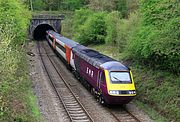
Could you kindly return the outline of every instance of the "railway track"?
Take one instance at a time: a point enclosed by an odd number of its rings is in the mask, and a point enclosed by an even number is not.
[[[38,41],[38,49],[41,59],[51,83],[54,88],[56,93],[57,93],[58,97],[62,103],[70,121],[85,122],[94,121],[82,105],[78,99],[77,95],[74,93],[73,92],[70,87],[68,82],[63,78],[65,75],[65,74],[61,69],[57,69],[56,65],[53,59],[55,59],[56,58],[52,56],[56,56],[54,52],[50,51],[49,52],[50,48],[47,42],[42,42],[40,45]],[[105,107],[107,110],[114,118],[117,122],[139,122],[141,121],[132,114],[124,107],[109,108]],[[52,69],[52,68],[53,68],[57,74],[57,75],[50,73],[53,72]],[[57,81],[54,77],[56,77],[58,75],[59,77]],[[51,65],[53,66],[49,66],[50,65]],[[52,67],[50,68],[48,67]],[[49,61],[46,61],[47,60]]]
[[[49,77],[51,83],[56,92],[59,99],[62,103],[65,110],[70,120],[70,121],[75,122],[93,122],[93,120],[91,117],[80,102],[77,97],[77,95],[75,95],[66,81],[63,77],[62,75],[57,69],[55,65],[51,59],[50,57],[53,56],[55,56],[55,54],[49,54],[47,53],[45,48],[43,45],[43,43],[45,42],[41,41],[41,45],[39,41],[37,43],[39,55],[40,55],[41,59],[48,77]]]
[[[108,110],[115,119],[119,122],[141,122],[139,119],[130,112],[123,106],[121,108],[117,108],[113,109],[113,110],[109,108]]]

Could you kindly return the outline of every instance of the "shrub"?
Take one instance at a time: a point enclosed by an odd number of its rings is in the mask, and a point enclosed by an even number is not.
[[[25,7],[19,0],[0,0],[0,26],[2,30],[8,25],[9,29],[11,29],[14,34],[15,38],[12,40],[16,41],[12,43],[16,44],[19,44],[23,42],[26,35],[27,29],[27,25],[28,27],[30,17],[30,13]]]
[[[107,29],[106,31],[107,35],[105,41],[107,42],[105,43],[113,44],[117,44],[118,40],[118,29],[117,31],[119,20],[120,22],[121,14],[121,13],[117,11],[112,11],[114,12],[109,13],[106,18],[105,21],[106,21],[106,25]]]
[[[88,16],[87,19],[82,26],[79,26],[79,31],[77,28],[78,33],[75,35],[75,39],[79,41],[80,43],[85,45],[92,44],[97,44],[104,43],[105,41],[106,34],[105,17],[105,13],[101,12],[97,13],[95,13]]]
[[[29,83],[27,66],[25,59],[25,52],[23,48],[18,44],[22,44],[26,39],[27,29],[29,21],[30,15],[27,9],[26,10],[23,4],[22,6],[22,1],[20,0],[0,0],[0,40],[1,38],[0,45],[0,121],[20,121],[35,121],[37,118],[32,113],[31,108],[33,108],[32,104],[32,100],[29,99],[30,96],[34,96],[30,92],[31,87]]]
[[[60,1],[62,2],[58,4],[63,4],[63,8],[66,8],[66,10],[73,10],[78,9],[82,7],[84,6],[82,5],[86,4],[84,2],[86,1],[82,0],[63,0],[65,1]]]
[[[78,34],[80,30],[80,29],[84,24],[88,18],[89,16],[93,14],[93,11],[92,11],[88,9],[79,9],[81,10],[77,10],[76,9],[75,14],[73,18],[73,29],[74,35]]]
[[[117,31],[118,32],[117,35],[118,40],[117,42],[119,49],[120,52],[126,51],[126,50],[129,46],[129,41],[133,35],[136,35],[138,30],[139,30],[140,22],[139,16],[138,12],[134,12],[130,14],[128,19],[121,19],[118,23],[117,28],[118,26]]]
[[[178,14],[178,10],[179,10],[177,1],[175,0],[170,1],[168,0],[158,0],[156,1],[152,0],[146,1],[148,0],[142,0],[141,3],[140,11],[142,20],[141,22],[142,26],[141,25],[140,30],[137,35],[133,35],[133,36],[130,40],[130,46],[129,50],[132,55],[132,57],[137,59],[137,60],[146,62],[147,63],[163,69],[168,69],[175,72],[180,72],[180,66],[179,68],[180,62],[180,51],[179,44],[180,46],[179,35],[179,21],[178,21],[180,18]]]

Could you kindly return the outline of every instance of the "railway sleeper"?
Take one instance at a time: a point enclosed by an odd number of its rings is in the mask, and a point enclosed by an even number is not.
[[[80,108],[69,108],[68,111],[82,111],[82,109]]]
[[[69,113],[71,114],[80,113],[84,113],[84,111],[70,111]]]
[[[71,106],[78,106],[78,103],[66,103],[66,105]]]
[[[74,113],[72,114],[71,112],[71,116],[78,117],[76,116],[80,117],[84,118],[82,117],[87,117],[85,113]]]
[[[73,120],[80,120],[87,119],[88,121],[88,117],[86,116],[81,116],[83,117],[79,116],[75,116],[71,118],[73,118]]]
[[[78,106],[67,106],[68,109],[77,108],[81,108]]]
[[[90,120],[88,119],[86,120],[73,120],[73,122],[90,122]]]

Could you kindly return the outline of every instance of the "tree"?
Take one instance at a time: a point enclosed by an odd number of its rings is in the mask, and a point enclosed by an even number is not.
[[[114,9],[115,3],[114,5],[114,0],[109,0],[111,1],[107,0],[89,0],[88,3],[88,7],[93,10],[98,11],[111,11]]]
[[[127,17],[127,10],[128,12],[127,4],[127,0],[114,0],[115,6],[115,10],[116,10],[120,12],[121,12],[123,18]]]
[[[64,2],[63,2],[66,7],[66,10],[70,10],[81,9],[79,8],[83,7],[84,3],[84,0],[64,0]]]
[[[137,34],[133,36],[129,46],[134,58],[145,61],[150,64],[155,64],[161,68],[166,69],[168,69],[175,72],[180,72],[180,54],[179,27],[179,6],[177,1],[175,0],[170,0],[172,1],[166,0],[141,0],[140,12],[141,14],[141,25],[140,30]]]

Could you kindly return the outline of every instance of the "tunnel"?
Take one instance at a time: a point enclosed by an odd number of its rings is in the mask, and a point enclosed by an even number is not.
[[[51,26],[48,24],[41,24],[39,25],[35,28],[35,29],[33,33],[33,38],[36,40],[42,40],[46,39],[46,31],[49,30],[54,30],[55,32],[55,29]]]

